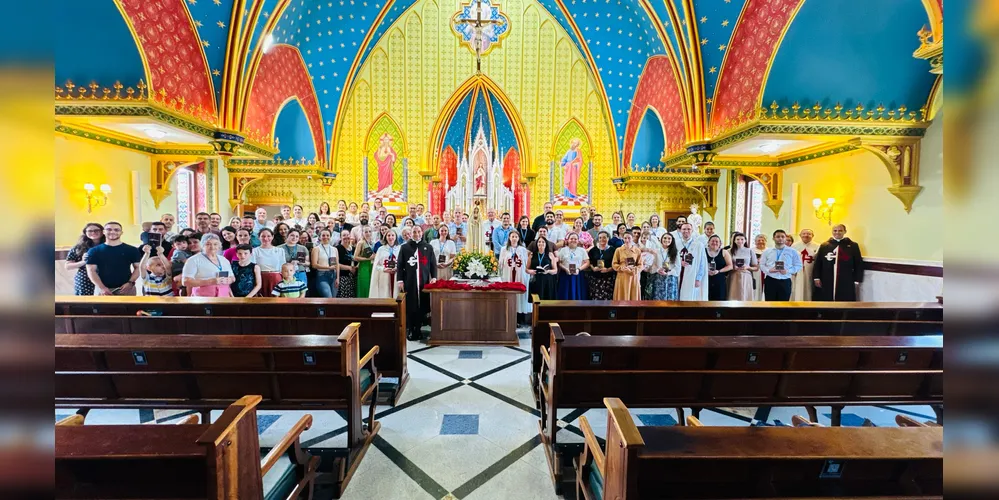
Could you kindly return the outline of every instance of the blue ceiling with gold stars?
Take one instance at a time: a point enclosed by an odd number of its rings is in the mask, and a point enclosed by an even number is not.
[[[213,84],[216,95],[216,103],[219,103],[222,87],[222,76],[225,66],[225,59],[233,6],[233,0],[185,0],[186,4],[201,42],[212,77]],[[245,22],[248,11],[244,9],[241,14]]]
[[[114,3],[107,2],[66,2],[55,11],[53,18],[55,83],[60,86],[71,80],[75,85],[89,85],[92,81],[108,88],[118,80],[127,87],[134,86],[141,80],[145,81],[146,77],[140,53],[133,37]]]

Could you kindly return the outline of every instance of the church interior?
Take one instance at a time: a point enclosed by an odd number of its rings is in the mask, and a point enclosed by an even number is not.
[[[97,0],[63,3],[55,17],[55,143],[56,347],[57,491],[85,499],[104,486],[124,496],[140,490],[139,476],[176,498],[238,464],[240,473],[197,497],[284,498],[466,499],[942,496],[942,321],[944,215],[943,0]],[[435,344],[404,338],[406,307],[392,299],[226,299],[74,296],[74,273],[62,266],[87,223],[119,222],[123,241],[137,246],[149,223],[171,213],[178,229],[195,226],[198,213],[220,214],[222,222],[297,205],[308,215],[341,202],[382,206],[401,221],[417,203],[428,217],[459,209],[483,218],[488,210],[534,221],[548,203],[570,222],[583,212],[635,214],[639,223],[656,214],[670,232],[678,217],[713,226],[725,246],[734,232],[753,237],[811,230],[820,244],[841,224],[864,254],[856,303],[733,303],[642,307],[642,301],[596,303],[574,309],[560,301],[533,302],[533,314],[506,344]],[[122,466],[129,448],[107,433],[162,440],[153,428],[191,442]],[[830,449],[822,458],[798,456],[787,442]],[[736,479],[747,470],[769,472],[770,481]],[[191,456],[208,448],[210,475]],[[105,461],[83,466],[73,452]],[[637,340],[630,351],[613,336]],[[726,344],[711,338],[739,334]]]

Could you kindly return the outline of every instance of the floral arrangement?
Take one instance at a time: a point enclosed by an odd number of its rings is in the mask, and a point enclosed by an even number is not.
[[[453,270],[457,273],[467,278],[478,279],[483,279],[496,274],[498,268],[498,264],[495,257],[492,253],[485,253],[478,251],[470,251],[463,249],[455,258]]]
[[[508,291],[525,292],[526,288],[524,284],[519,282],[492,282],[485,285],[476,285],[450,280],[440,280],[425,285],[423,290],[452,290],[467,291],[471,290],[482,291]]]

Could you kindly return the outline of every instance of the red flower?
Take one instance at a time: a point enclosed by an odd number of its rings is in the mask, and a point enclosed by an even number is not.
[[[469,291],[473,290],[480,291],[508,291],[525,292],[526,288],[524,284],[517,282],[493,282],[486,286],[476,286],[451,280],[437,280],[439,281],[425,285],[424,290],[448,290]]]

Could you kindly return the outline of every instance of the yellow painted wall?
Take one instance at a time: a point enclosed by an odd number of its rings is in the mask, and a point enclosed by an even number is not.
[[[428,165],[427,148],[434,124],[445,102],[475,71],[475,61],[470,51],[460,43],[448,25],[456,7],[453,3],[421,0],[400,17],[373,49],[345,100],[339,131],[334,132],[335,155],[332,163],[339,176],[328,196],[332,199],[361,199],[363,190],[361,168],[367,132],[379,115],[386,111],[399,124],[409,147],[409,198],[421,201],[425,200],[426,186],[419,174],[420,167]],[[594,165],[594,193],[590,194],[598,207],[616,203],[619,197],[611,183],[615,166],[613,132],[601,104],[602,95],[587,70],[585,61],[565,32],[540,4],[531,0],[508,0],[501,4],[513,27],[502,43],[483,58],[483,73],[495,81],[516,107],[525,125],[534,165],[524,165],[524,172],[536,171],[539,175],[532,185],[532,207],[540,207],[549,192],[549,162],[553,160],[552,143],[563,124],[573,117],[581,122],[590,136]]]
[[[138,243],[141,231],[141,222],[156,220],[162,213],[177,205],[173,194],[162,202],[163,211],[155,208],[149,190],[151,183],[150,161],[147,155],[137,152],[88,140],[76,139],[56,134],[55,141],[55,198],[56,202],[55,237],[57,246],[70,246],[76,242],[85,224],[89,222],[103,223],[112,220],[120,222],[123,226],[123,239],[130,243]],[[91,183],[98,187],[106,182],[112,189],[106,206],[95,207],[92,213],[87,212],[86,196],[82,186],[86,183]],[[138,172],[138,198],[133,197],[131,172]]]
[[[920,158],[920,183],[924,188],[914,203],[910,213],[906,213],[901,202],[887,191],[891,181],[887,168],[870,152],[838,157],[786,170],[784,180],[784,204],[777,217],[764,206],[762,226],[768,236],[775,229],[812,228],[818,240],[825,240],[831,235],[829,226],[815,217],[812,199],[834,197],[837,201],[832,224],[840,222],[847,225],[849,237],[859,243],[865,256],[910,260],[943,261],[943,240],[941,233],[944,223],[943,202],[942,119],[932,124],[922,142]],[[792,206],[796,202],[790,197],[795,183],[799,184],[798,211],[797,221],[791,221]]]

